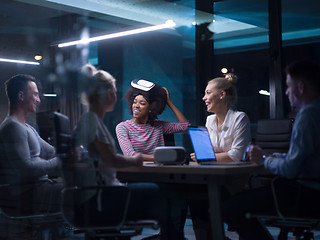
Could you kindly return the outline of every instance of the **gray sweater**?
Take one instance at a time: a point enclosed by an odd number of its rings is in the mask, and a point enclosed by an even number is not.
[[[55,157],[55,149],[49,144],[42,139],[33,127],[27,124],[23,125],[22,123],[9,116],[0,124],[0,151],[1,155],[0,160],[2,180],[6,183],[23,185],[48,180],[48,175],[61,176],[60,165],[60,160]],[[20,193],[28,190],[31,186],[22,186],[19,190],[14,192],[14,194],[20,194]]]

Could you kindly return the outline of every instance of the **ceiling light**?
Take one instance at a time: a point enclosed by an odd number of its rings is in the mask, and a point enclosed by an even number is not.
[[[46,97],[57,97],[57,94],[53,93],[44,93],[43,96]]]
[[[42,56],[40,55],[36,55],[35,54],[34,59],[38,61],[41,60],[42,60]]]
[[[27,61],[19,60],[10,59],[0,58],[0,62],[5,62],[14,63],[27,64],[36,65],[40,65],[40,63],[36,62]]]
[[[269,92],[265,90],[261,90],[260,89],[259,94],[263,95],[270,96],[270,92]]]
[[[227,68],[223,68],[222,67],[221,72],[224,74],[228,73],[228,69]]]
[[[142,28],[115,33],[105,35],[89,38],[87,38],[75,41],[67,42],[59,44],[58,45],[59,48],[71,46],[81,44],[88,44],[88,43],[97,41],[109,39],[114,38],[131,35],[136,34],[153,31],[169,28],[174,27],[176,24],[171,20],[167,20],[165,24],[158,25]]]

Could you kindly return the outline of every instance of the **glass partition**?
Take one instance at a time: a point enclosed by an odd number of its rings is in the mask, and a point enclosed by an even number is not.
[[[78,74],[81,67],[88,62],[100,69],[110,72],[117,80],[117,101],[114,111],[106,114],[104,121],[114,138],[119,152],[115,130],[117,124],[131,118],[127,104],[123,97],[133,79],[140,78],[156,82],[167,88],[174,103],[184,114],[192,125],[204,125],[207,115],[205,103],[201,100],[208,80],[231,72],[238,76],[237,88],[238,96],[237,109],[246,112],[250,119],[253,135],[257,120],[270,118],[270,111],[276,106],[270,107],[271,62],[275,56],[269,49],[269,34],[273,30],[269,28],[269,14],[275,9],[269,9],[269,2],[274,0],[108,0],[1,0],[0,11],[0,122],[8,115],[8,103],[3,83],[12,76],[20,73],[34,75],[39,81],[41,103],[36,114],[28,118],[28,122],[36,128],[43,139],[53,144],[50,114],[55,110],[69,116],[73,128],[86,110],[81,103],[81,93],[84,87]],[[320,63],[320,0],[282,0],[282,21],[277,22],[282,28],[282,45],[276,55],[281,56],[280,67],[299,59],[310,59]],[[175,134],[175,144],[186,148],[188,155],[193,150],[187,133]],[[168,107],[158,118],[162,120],[177,122],[176,117]],[[285,99],[284,114],[286,118],[295,117]],[[212,8],[199,10],[199,4],[211,5],[213,1]],[[206,73],[210,72],[208,79],[198,77],[202,71]],[[205,44],[209,52],[202,51]],[[283,90],[280,97],[286,98]]]
[[[57,110],[69,115],[74,125],[82,113],[77,83],[73,74],[84,64],[88,62],[111,73],[117,79],[118,101],[114,112],[106,117],[105,122],[113,129],[117,123],[131,118],[126,103],[123,99],[124,94],[130,85],[130,81],[135,78],[142,78],[154,81],[168,88],[172,100],[193,124],[199,124],[195,117],[197,108],[204,108],[204,103],[196,104],[196,92],[204,93],[204,89],[198,89],[196,80],[206,82],[207,79],[196,79],[196,25],[207,24],[213,46],[213,61],[212,77],[223,76],[222,69],[235,73],[238,77],[238,109],[247,113],[252,123],[256,123],[258,119],[269,118],[269,66],[270,56],[268,51],[269,45],[268,0],[257,1],[253,0],[238,1],[234,0],[214,1],[213,10],[201,11],[195,9],[195,1],[191,0],[124,1],[112,0],[105,1],[85,0],[80,1],[36,0],[31,1],[25,0],[14,1],[10,0],[2,0],[0,12],[0,43],[1,47],[0,58],[30,61],[39,63],[39,65],[30,65],[0,61],[1,83],[16,73],[27,73],[35,76],[41,81],[42,91],[42,102],[38,112],[44,113]],[[282,0],[283,60],[284,65],[298,58],[309,58],[319,61],[319,16],[317,12],[319,1],[308,0],[303,4],[299,1]],[[103,40],[61,48],[58,44],[77,40],[129,31],[163,24],[168,20],[172,20],[176,25],[169,28]],[[3,87],[0,91],[1,103],[1,120],[7,115],[7,102]],[[169,108],[158,118],[170,121],[177,120]],[[35,60],[34,55],[42,55],[42,60]],[[183,144],[179,136],[177,144]]]

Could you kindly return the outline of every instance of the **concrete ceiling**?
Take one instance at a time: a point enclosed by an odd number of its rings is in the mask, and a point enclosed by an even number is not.
[[[24,41],[27,49],[35,49],[44,42],[55,42],[64,40],[65,36],[70,36],[77,30],[76,26],[68,31],[61,31],[64,23],[61,19],[71,14],[75,15],[79,19],[84,18],[92,33],[97,34],[101,32],[120,30],[126,27],[138,27],[161,24],[170,18],[177,24],[175,34],[180,34],[184,40],[186,46],[194,48],[194,30],[193,21],[197,24],[210,23],[209,30],[214,32],[215,47],[225,48],[245,44],[252,44],[256,41],[266,42],[268,31],[268,1],[244,0],[222,0],[214,3],[214,15],[208,13],[195,10],[194,5],[194,0],[0,0],[0,32],[1,36],[0,43],[1,51],[10,50],[9,43],[14,42],[17,36]],[[283,39],[297,39],[301,38],[318,39],[320,35],[320,0],[306,0],[302,2],[298,0],[282,0],[283,18]],[[215,22],[211,23],[214,18]]]

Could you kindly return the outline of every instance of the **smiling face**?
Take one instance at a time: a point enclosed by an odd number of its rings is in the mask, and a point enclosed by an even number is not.
[[[224,98],[224,96],[223,91],[216,88],[216,83],[209,83],[206,88],[204,97],[202,99],[205,103],[207,107],[207,111],[212,113],[216,113],[217,110],[220,105],[221,107],[221,103]]]
[[[27,85],[27,90],[24,92],[20,91],[19,93],[19,97],[21,101],[22,99],[22,103],[27,114],[28,113],[35,113],[37,109],[37,107],[40,102],[39,93],[36,83],[32,81],[29,81]]]
[[[299,83],[295,82],[288,73],[286,79],[287,88],[285,93],[288,97],[290,104],[292,108],[299,108],[301,103],[301,93],[299,87]]]
[[[137,95],[134,99],[132,106],[132,110],[133,116],[136,120],[145,120],[147,121],[149,117],[150,107],[150,106],[147,100],[141,95]]]

